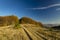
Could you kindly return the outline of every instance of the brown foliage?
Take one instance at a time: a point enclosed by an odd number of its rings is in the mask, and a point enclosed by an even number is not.
[[[13,15],[11,16],[0,16],[0,26],[9,25],[14,24],[18,22],[18,17]]]
[[[26,17],[22,17],[19,21],[20,24],[33,24],[41,26],[43,26],[42,23],[35,21],[30,18]]]

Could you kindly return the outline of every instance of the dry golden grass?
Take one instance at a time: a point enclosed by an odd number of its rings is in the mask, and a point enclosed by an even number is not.
[[[38,28],[36,25],[32,24],[20,24],[21,27],[17,29],[15,29],[13,25],[9,26],[4,27],[6,26],[2,27],[0,27],[0,40],[60,40],[60,30],[58,33],[55,31],[50,31],[49,29],[38,26]]]

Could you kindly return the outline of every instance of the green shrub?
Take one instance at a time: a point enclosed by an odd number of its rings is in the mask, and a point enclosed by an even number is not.
[[[20,24],[18,23],[17,22],[14,26],[14,28],[17,28],[15,29],[21,28]]]
[[[53,29],[51,28],[48,30],[53,31]]]

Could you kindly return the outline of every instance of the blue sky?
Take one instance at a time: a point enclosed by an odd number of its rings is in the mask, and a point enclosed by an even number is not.
[[[48,24],[48,23],[51,24],[60,24],[60,0],[0,0],[0,16],[12,15],[16,15],[17,16],[20,18],[24,16],[26,16],[31,18],[37,21],[41,21],[40,22]]]

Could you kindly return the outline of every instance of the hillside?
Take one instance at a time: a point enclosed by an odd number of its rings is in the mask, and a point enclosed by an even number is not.
[[[10,16],[0,16],[0,26],[5,26],[14,24],[18,22],[19,20],[17,16],[12,15]]]
[[[30,18],[26,17],[21,17],[23,18],[19,19],[19,23],[22,24],[33,24],[41,26],[42,26],[44,25],[40,22],[38,22]]]
[[[56,40],[54,39],[59,40],[60,40],[60,36],[58,35],[60,35],[60,31],[51,31],[48,29],[40,27],[35,26],[37,25],[29,24],[20,24],[20,27],[22,28],[16,29],[15,30],[13,25],[8,26],[4,27],[6,26],[2,27],[0,27],[0,40]],[[57,34],[57,32],[58,32],[58,33]]]
[[[3,26],[0,25],[0,40],[60,40],[60,30],[55,30],[52,28],[46,28],[42,26],[44,25],[40,22],[35,21],[32,19],[27,17],[23,17],[20,19],[19,20],[17,16],[3,16],[5,17],[0,17],[0,21],[1,19],[0,24],[2,24]],[[3,24],[4,22],[4,25]],[[5,26],[5,24],[6,24],[6,25]],[[58,33],[57,34],[57,32],[58,32]]]

